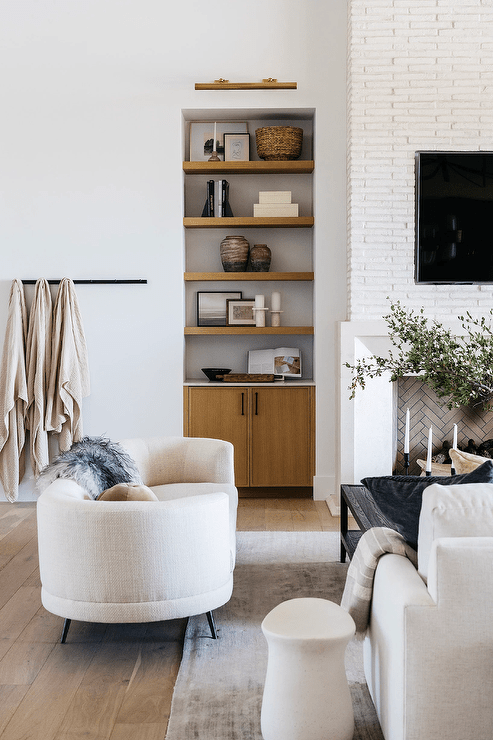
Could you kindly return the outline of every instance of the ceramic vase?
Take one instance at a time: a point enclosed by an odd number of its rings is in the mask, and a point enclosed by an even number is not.
[[[250,251],[250,261],[251,271],[256,272],[266,272],[270,270],[271,256],[271,250],[264,244],[255,244]]]
[[[242,236],[236,236],[227,236],[220,242],[220,254],[224,272],[241,272],[246,270],[249,254],[249,242]]]

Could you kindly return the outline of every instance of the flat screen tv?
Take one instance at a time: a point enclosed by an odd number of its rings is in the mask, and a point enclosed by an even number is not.
[[[468,284],[493,283],[493,152],[479,151],[470,152],[418,151],[415,156],[416,190],[415,257],[415,283],[448,284]]]

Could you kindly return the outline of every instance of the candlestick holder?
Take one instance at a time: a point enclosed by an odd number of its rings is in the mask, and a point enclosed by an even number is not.
[[[456,474],[456,470],[454,466],[452,464],[451,469],[451,476],[455,476]]]
[[[432,474],[431,470],[426,470],[425,475],[426,477],[430,477]]]
[[[256,327],[265,327],[265,313],[268,309],[264,307],[253,307],[252,310],[254,314]]]
[[[282,312],[281,310],[271,310],[271,326],[275,327],[281,325],[280,316]]]
[[[405,474],[407,475],[409,474],[410,458],[410,453],[408,452],[404,452],[403,454],[404,458],[404,462]]]
[[[220,161],[219,157],[218,156],[217,151],[213,151],[211,157],[207,160],[210,161]]]

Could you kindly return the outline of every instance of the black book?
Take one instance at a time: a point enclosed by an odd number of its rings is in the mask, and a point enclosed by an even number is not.
[[[206,201],[202,213],[202,217],[210,217],[214,216],[214,180],[208,180],[206,187]]]

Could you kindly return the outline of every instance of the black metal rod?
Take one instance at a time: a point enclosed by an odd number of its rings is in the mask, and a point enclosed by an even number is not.
[[[147,284],[147,279],[74,279],[73,284]],[[26,279],[21,282],[26,285],[36,285],[37,280]],[[50,285],[61,283],[61,279],[51,279],[47,281]]]

